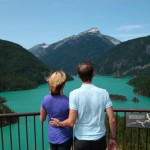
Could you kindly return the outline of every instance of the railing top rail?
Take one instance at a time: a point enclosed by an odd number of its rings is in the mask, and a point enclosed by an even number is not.
[[[13,117],[26,116],[35,116],[40,114],[40,112],[30,112],[26,113],[12,113],[4,114],[0,114],[0,117]]]
[[[24,116],[35,116],[40,114],[40,112],[29,112],[27,113],[15,113],[1,114],[0,115],[1,119],[3,117],[18,117],[21,116],[19,117]],[[118,108],[116,108],[115,107],[114,112],[150,112],[150,109],[138,109],[132,108],[134,109],[130,108],[132,109],[125,108],[127,109]]]
[[[150,109],[143,109],[131,108],[132,109],[128,108],[124,108],[126,109],[122,108],[124,109],[120,108],[116,108],[115,107],[114,112],[150,112]]]

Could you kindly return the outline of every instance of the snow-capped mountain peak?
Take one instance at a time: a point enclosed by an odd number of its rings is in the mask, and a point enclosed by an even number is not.
[[[41,47],[45,49],[46,48],[50,45],[43,43],[45,44],[40,45]]]
[[[79,36],[80,36],[84,35],[88,33],[88,34],[92,34],[93,35],[94,34],[100,37],[103,36],[98,29],[99,28],[92,28],[90,29],[80,33]]]
[[[101,32],[96,28],[91,28],[93,29],[89,29],[88,32],[93,33]]]
[[[41,44],[35,45],[35,46],[29,49],[29,51],[35,55],[36,57],[40,57],[45,51],[45,49],[49,47],[49,45],[45,43],[43,43]]]

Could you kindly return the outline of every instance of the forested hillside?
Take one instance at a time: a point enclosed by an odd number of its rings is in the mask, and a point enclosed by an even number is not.
[[[116,77],[126,76],[143,75],[150,75],[150,36],[146,36],[148,37],[144,37],[131,40],[124,42],[123,42],[115,47],[111,50],[101,59],[99,64],[98,71],[101,75],[112,75]]]
[[[45,82],[44,77],[49,73],[49,69],[33,55],[30,53],[25,49],[19,45],[14,43],[3,40],[0,40],[0,91],[20,90],[21,89],[28,89],[37,87],[38,85]]]
[[[135,87],[134,92],[141,95],[148,96],[150,97],[150,36],[146,36],[148,37],[144,37],[131,40],[124,42],[123,42],[115,47],[110,51],[101,59],[98,67],[97,68],[97,72],[102,75],[111,75],[115,77],[121,77],[130,76],[137,77],[135,78],[129,82],[129,84]]]
[[[139,76],[129,81],[129,84],[135,87],[134,90],[134,92],[140,95],[146,96],[150,97],[150,76]]]

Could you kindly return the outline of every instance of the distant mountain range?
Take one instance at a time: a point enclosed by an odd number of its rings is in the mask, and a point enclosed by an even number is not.
[[[147,75],[150,75],[150,36],[146,36],[148,37],[143,37],[123,42],[110,50],[106,55],[101,58],[99,62],[98,73],[102,75],[112,75],[116,77],[127,76]]]
[[[44,44],[46,43],[40,44],[35,46],[28,50],[32,53],[37,57],[44,63],[50,67],[55,67],[53,68],[61,69],[73,75],[76,71],[76,66],[78,63],[86,60],[91,61],[95,64],[97,64],[102,56],[108,52],[111,49],[117,45],[120,44],[120,41],[110,36],[101,34],[99,30],[97,28],[93,28],[89,30],[88,30],[77,35],[74,35],[57,42],[50,45]]]
[[[51,45],[44,44],[33,47],[30,51],[35,55],[43,62],[48,65],[60,69],[64,70],[71,73],[75,73],[76,68],[75,67],[78,63],[84,60],[88,60],[92,61],[95,65],[95,73],[101,75],[110,75],[116,77],[123,77],[128,76],[137,77],[129,81],[130,85],[134,86],[134,92],[141,95],[150,97],[150,36],[144,37],[139,38],[123,42],[121,42],[112,37],[101,34],[97,28],[94,28],[87,31],[83,32],[78,35],[67,38],[61,41],[55,43]]]
[[[96,73],[100,75],[111,75],[115,77],[134,76],[139,77],[131,81],[128,83],[136,87],[134,90],[137,93],[146,96],[150,96],[150,36],[144,37],[122,42],[114,38],[107,35],[103,35],[97,28],[93,28],[77,35],[74,35],[57,42],[50,45],[44,43],[37,45],[33,47],[28,51],[21,46],[15,43],[3,40],[0,40],[0,91],[4,91],[26,89],[37,87],[40,84],[45,82],[44,77],[46,77],[50,71],[53,71],[57,69],[61,69],[71,74],[76,74],[76,66],[79,62],[88,60],[94,62],[95,66]],[[73,79],[67,75],[68,81]],[[33,54],[29,53],[32,52]]]

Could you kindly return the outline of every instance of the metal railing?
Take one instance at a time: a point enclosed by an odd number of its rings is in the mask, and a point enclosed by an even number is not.
[[[44,123],[39,121],[39,112],[35,112],[33,113],[20,113],[4,114],[0,114],[0,150],[48,150],[49,146],[47,138],[47,124],[49,123]],[[118,150],[150,150],[150,128],[132,128],[126,127],[126,113],[129,112],[133,112],[131,113],[138,112],[145,112],[150,113],[150,109],[114,109],[115,114],[116,118],[116,126]],[[106,117],[107,139],[109,139],[110,130],[109,129],[108,118]],[[4,123],[9,124],[6,126],[4,126]]]
[[[0,150],[24,150],[24,149],[28,150],[32,149],[36,150],[40,148],[36,148],[39,143],[37,145],[37,137],[39,137],[39,135],[37,133],[39,130],[40,132],[41,145],[40,150],[45,150],[44,137],[44,126],[43,122],[40,122],[39,119],[39,112],[34,112],[32,113],[13,113],[0,115],[0,140],[1,138],[0,145]],[[9,124],[9,122],[13,122],[13,120],[17,120],[15,124]],[[3,126],[3,122],[7,122],[8,126]],[[32,143],[30,142],[31,138],[30,136],[33,136],[32,137]],[[22,143],[22,138],[26,140],[23,142]],[[16,131],[14,132],[13,133],[13,128]],[[21,130],[21,125],[23,126]],[[37,125],[38,123],[38,127],[37,129]],[[12,127],[16,126],[15,127],[15,128]],[[31,135],[31,131],[32,133],[32,135]],[[5,135],[6,133],[7,135],[7,136]],[[20,144],[23,143],[23,145]],[[31,143],[32,147],[30,145]],[[16,143],[13,143],[14,142]]]
[[[118,150],[150,150],[150,128],[132,127],[127,127],[126,124],[126,119],[127,113],[149,113],[150,111],[150,109],[114,109],[115,114],[116,118],[116,137],[118,148]],[[108,123],[108,119],[106,119],[107,123],[106,122],[107,128],[107,137],[109,140],[110,129],[109,131]]]

